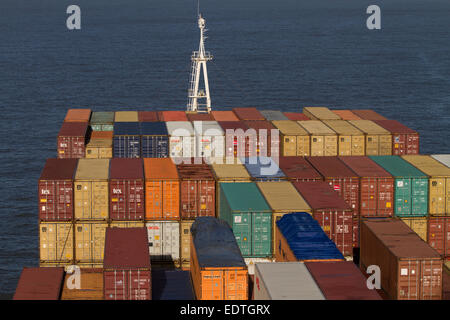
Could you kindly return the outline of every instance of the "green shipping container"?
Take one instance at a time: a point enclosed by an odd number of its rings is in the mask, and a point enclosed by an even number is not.
[[[243,257],[272,257],[272,211],[254,182],[238,182],[236,183],[219,183],[220,190],[219,217],[229,223],[235,236]]]
[[[398,156],[370,156],[370,158],[387,171],[395,178],[395,188],[394,215],[400,217],[423,216],[428,216],[428,176]]]
[[[114,112],[93,112],[91,117],[90,124],[93,131],[113,131],[114,125],[113,127],[114,121]]]

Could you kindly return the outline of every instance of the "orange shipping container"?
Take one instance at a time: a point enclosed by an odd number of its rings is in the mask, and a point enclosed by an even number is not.
[[[145,212],[145,220],[178,220],[180,217],[180,185],[178,173],[176,167],[171,158],[145,158],[144,161],[145,183],[145,199],[146,203]]]
[[[330,110],[337,115],[343,120],[361,120],[361,118],[349,110]]]
[[[69,109],[64,120],[66,122],[89,122],[91,115],[91,109]]]

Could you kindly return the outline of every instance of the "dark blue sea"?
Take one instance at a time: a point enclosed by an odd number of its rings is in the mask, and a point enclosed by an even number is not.
[[[1,120],[0,171],[0,298],[7,299],[13,295],[22,266],[38,266],[38,248],[37,180],[47,158],[56,156],[56,136],[68,108],[88,107],[98,111],[170,109],[185,110],[190,68],[190,53],[198,48],[197,3],[192,0],[108,0],[42,0],[38,1],[2,0],[0,4],[0,109]],[[339,1],[281,0],[277,1],[257,0],[202,0],[200,7],[209,29],[206,47],[214,56],[214,60],[208,65],[213,109],[224,110],[240,106],[300,112],[303,106],[327,106],[331,108],[371,108],[389,118],[396,119],[421,132],[421,153],[450,153],[450,0],[351,0]],[[81,7],[81,30],[69,31],[66,26],[66,9],[71,3]],[[368,30],[366,26],[366,8],[373,3],[381,7],[381,30]]]

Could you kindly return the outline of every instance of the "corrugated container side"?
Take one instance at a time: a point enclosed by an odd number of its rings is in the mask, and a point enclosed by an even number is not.
[[[140,126],[141,128],[141,152],[140,154],[142,158],[167,158],[169,155],[169,137],[167,129],[166,124],[162,122],[142,122]]]
[[[22,271],[12,300],[59,300],[64,277],[64,268],[28,268],[24,267]]]
[[[316,120],[338,120],[341,118],[340,117],[333,113],[329,108],[325,107],[304,107],[303,109],[303,113],[311,119]]]
[[[39,225],[39,233],[40,249],[39,253],[40,257],[40,263],[51,263],[68,264],[73,262],[74,256],[74,243],[73,222],[41,222]]]
[[[180,225],[178,221],[152,221],[146,223],[148,238],[149,251],[152,263],[166,263],[172,264],[176,267],[180,267]]]
[[[419,140],[419,133],[405,126],[399,122],[395,120],[374,120],[375,123],[387,130],[391,132],[392,136],[392,155],[400,155],[419,154],[420,143]]]
[[[67,273],[64,279],[64,283],[62,292],[61,296],[61,300],[103,300],[103,273],[102,269],[90,268],[80,268],[80,289],[74,288],[69,289],[68,284],[71,279],[72,274]]]
[[[75,263],[86,263],[96,265],[101,268],[103,265],[106,227],[108,227],[108,223],[104,222],[78,222],[74,224],[75,248]]]
[[[89,136],[91,131],[89,127],[88,122],[64,122],[62,125],[57,138],[57,157],[62,159],[65,158],[84,158],[85,154],[85,147]]]
[[[190,266],[190,254],[191,238],[191,234],[190,230],[192,225],[194,222],[194,220],[181,220],[180,223],[180,254],[181,262],[180,260],[181,268],[184,270],[189,270]]]
[[[442,256],[449,260],[450,256],[450,217],[434,217],[430,216],[428,220],[428,225],[427,236],[428,244],[438,252]]]

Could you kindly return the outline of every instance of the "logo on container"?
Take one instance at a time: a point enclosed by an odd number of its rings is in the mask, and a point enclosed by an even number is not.
[[[366,274],[371,274],[368,278],[366,282],[367,288],[371,290],[376,289],[381,289],[381,284],[380,278],[381,280],[381,274],[380,267],[376,265],[370,265],[367,269]]]
[[[120,189],[113,188],[113,193],[116,194],[122,194],[122,190]]]
[[[42,189],[41,192],[42,195],[50,195],[50,190],[46,189]]]
[[[71,265],[66,268],[66,273],[71,274],[68,278],[66,283],[69,290],[77,289],[81,289],[81,272],[79,267],[75,265]]]

